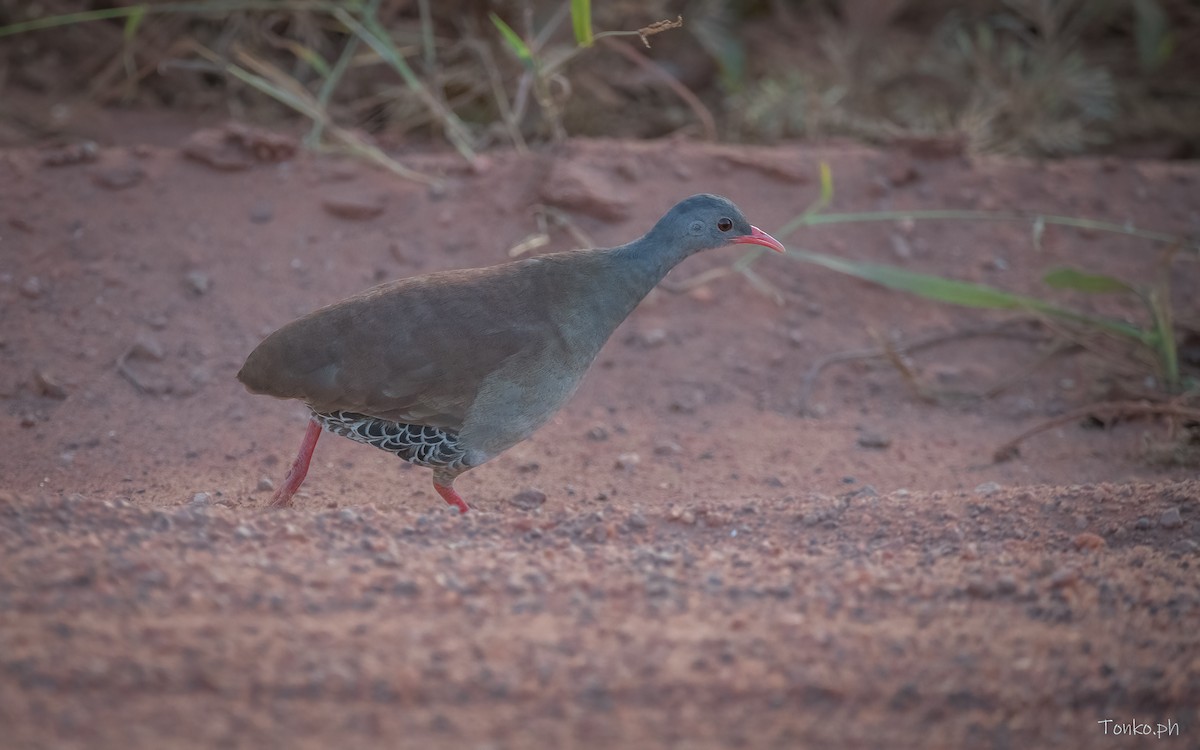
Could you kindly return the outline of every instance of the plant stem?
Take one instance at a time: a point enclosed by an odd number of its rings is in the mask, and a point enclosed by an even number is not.
[[[1084,218],[1019,211],[928,210],[896,211],[803,214],[790,221],[779,230],[780,236],[786,236],[803,227],[830,224],[889,221],[906,219],[919,220],[1002,221],[1033,221],[1039,219],[1045,223],[1120,234],[1163,243],[1181,242],[1180,236],[1164,232],[1140,229],[1128,224],[1121,224]],[[1191,246],[1195,249],[1200,249],[1200,242],[1192,241]]]

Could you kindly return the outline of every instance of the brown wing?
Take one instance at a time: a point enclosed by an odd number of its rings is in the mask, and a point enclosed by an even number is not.
[[[317,411],[348,410],[398,422],[426,424],[458,432],[484,378],[514,354],[552,334],[546,315],[537,311],[540,274],[529,274],[526,262],[486,268],[437,273],[382,285],[293,321],[269,336],[251,353],[238,376],[250,391],[305,401]]]

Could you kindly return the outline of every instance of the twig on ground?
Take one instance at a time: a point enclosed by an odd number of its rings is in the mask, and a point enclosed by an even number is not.
[[[917,398],[928,403],[935,403],[936,399],[929,389],[922,381],[905,352],[901,352],[894,341],[874,329],[868,329],[868,333],[878,344],[883,356],[900,374]]]
[[[1200,421],[1200,409],[1184,407],[1174,402],[1162,403],[1150,403],[1139,401],[1099,403],[1077,409],[1042,422],[996,448],[992,457],[993,463],[1000,463],[1010,460],[1018,455],[1020,443],[1033,436],[1058,426],[1091,417],[1104,416],[1120,417],[1125,416],[1154,416],[1161,415]]]
[[[1083,348],[1079,344],[1069,341],[1059,341],[1030,363],[1011,375],[1002,379],[983,392],[983,397],[989,399],[998,396],[1014,384],[1026,378],[1059,355]]]
[[[997,336],[1027,340],[1039,341],[1044,339],[1016,329],[1015,324],[1029,322],[1025,320],[1016,320],[986,326],[933,334],[907,342],[893,343],[888,346],[834,353],[817,360],[802,378],[798,395],[798,411],[802,414],[808,413],[808,401],[816,382],[823,370],[832,365],[857,360],[874,359],[887,356],[889,351],[899,354],[907,354],[942,344],[969,338],[987,336]]]

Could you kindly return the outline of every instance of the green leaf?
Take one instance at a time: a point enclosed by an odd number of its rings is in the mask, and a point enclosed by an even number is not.
[[[1093,274],[1067,267],[1060,267],[1049,271],[1042,277],[1045,284],[1057,289],[1068,289],[1088,293],[1106,293],[1121,292],[1136,293],[1135,289],[1127,283],[1121,280],[1110,276],[1099,274]]]
[[[788,258],[814,264],[896,290],[920,296],[933,301],[970,307],[992,309],[1026,310],[1085,324],[1146,343],[1147,334],[1138,328],[1120,321],[1092,316],[1057,306],[1039,299],[1010,293],[993,287],[934,276],[881,264],[859,263],[841,258],[789,247]]]
[[[591,7],[590,0],[571,0],[570,7],[574,34],[577,44],[581,47],[588,47],[592,46],[594,39],[592,24]]]
[[[130,44],[136,36],[138,29],[146,14],[146,5],[140,5],[130,8],[131,12],[126,19],[123,32],[123,40],[126,45]]]
[[[832,201],[834,194],[834,188],[831,168],[827,162],[821,162],[819,166],[820,194],[820,203],[823,205],[829,205]]]
[[[527,69],[532,70],[536,65],[531,50],[521,37],[505,22],[496,13],[492,12],[489,15],[493,23],[497,27],[509,48]]]
[[[289,40],[283,42],[292,53],[320,75],[322,79],[328,78],[331,73],[331,68],[328,62],[316,50],[296,42]],[[351,38],[357,41],[357,36]]]

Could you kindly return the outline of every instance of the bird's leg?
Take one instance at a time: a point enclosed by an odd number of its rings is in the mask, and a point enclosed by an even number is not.
[[[470,506],[454,489],[451,485],[452,480],[443,485],[438,484],[438,479],[433,479],[433,487],[445,502],[455,506],[461,514],[470,510]]]
[[[322,429],[319,423],[314,419],[309,421],[306,433],[299,451],[293,463],[287,473],[281,485],[276,491],[269,505],[271,507],[290,507],[292,503],[292,497],[305,479],[314,450]]]

